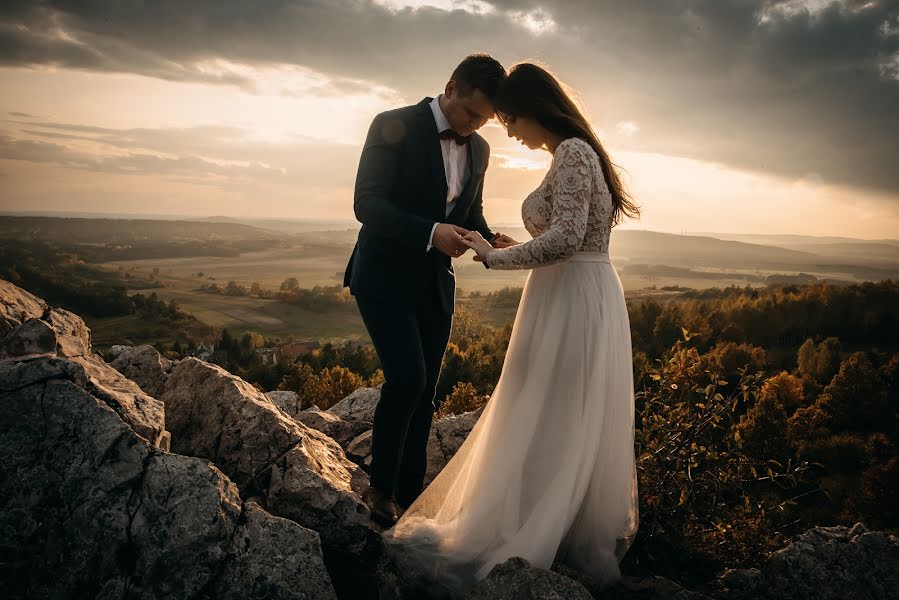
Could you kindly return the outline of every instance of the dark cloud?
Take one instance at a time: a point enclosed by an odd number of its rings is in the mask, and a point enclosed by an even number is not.
[[[335,77],[335,88],[315,91],[324,95],[362,89],[369,83],[390,87],[415,100],[438,89],[458,59],[473,50],[486,50],[507,63],[530,56],[546,62],[564,79],[579,89],[600,129],[618,147],[686,156],[790,177],[821,176],[822,181],[899,192],[899,109],[899,2],[838,0],[811,10],[801,0],[628,0],[560,0],[543,2],[494,0],[495,11],[484,14],[430,8],[391,10],[370,2],[197,0],[187,3],[172,0],[149,3],[50,0],[40,3],[8,1],[0,9],[0,63],[8,65],[55,64],[71,68],[131,72],[174,80],[195,80],[237,85],[252,91],[252,83],[236,73],[211,73],[196,66],[216,57],[253,65],[296,64]],[[558,25],[540,36],[527,31],[515,17],[538,9]],[[640,129],[634,136],[615,136],[616,122],[635,121]]]

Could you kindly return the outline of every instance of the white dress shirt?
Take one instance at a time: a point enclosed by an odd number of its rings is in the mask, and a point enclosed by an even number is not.
[[[442,153],[447,185],[446,210],[445,215],[448,216],[455,206],[458,198],[470,175],[470,168],[468,158],[468,144],[460,145],[452,139],[440,139]],[[442,94],[434,98],[430,104],[431,109],[435,119],[438,133],[452,128],[439,105],[439,99]],[[426,251],[430,251],[434,232],[439,223],[434,222]]]

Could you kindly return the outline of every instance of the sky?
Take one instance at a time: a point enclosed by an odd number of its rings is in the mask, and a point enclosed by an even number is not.
[[[620,227],[672,232],[785,233],[899,239],[899,1],[807,0],[563,0],[544,2],[509,0],[285,0],[5,1],[0,11],[0,211],[52,211],[272,218],[353,219],[352,188],[362,144],[373,116],[441,93],[455,65],[470,52],[489,52],[506,67],[530,59],[550,68],[576,95],[643,214]],[[520,146],[494,119],[480,130],[492,147],[483,200],[487,223],[520,223],[520,202],[542,179],[552,155]]]

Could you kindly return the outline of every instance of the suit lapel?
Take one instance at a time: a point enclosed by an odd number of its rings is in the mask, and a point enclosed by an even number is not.
[[[445,203],[448,187],[440,142],[436,124],[430,105],[433,98],[426,97],[419,104],[419,116],[424,123],[422,140],[430,163],[435,192],[435,214],[439,215],[440,221],[444,221]]]

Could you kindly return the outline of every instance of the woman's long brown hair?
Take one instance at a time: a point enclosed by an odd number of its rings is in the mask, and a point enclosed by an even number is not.
[[[545,129],[565,139],[576,137],[588,142],[597,153],[614,205],[612,223],[617,224],[623,219],[622,214],[635,219],[641,212],[624,187],[617,172],[618,168],[612,162],[589,123],[558,79],[546,69],[534,63],[522,62],[511,67],[507,77],[500,83],[494,103],[497,113],[502,112],[515,117],[521,116],[534,119]]]

